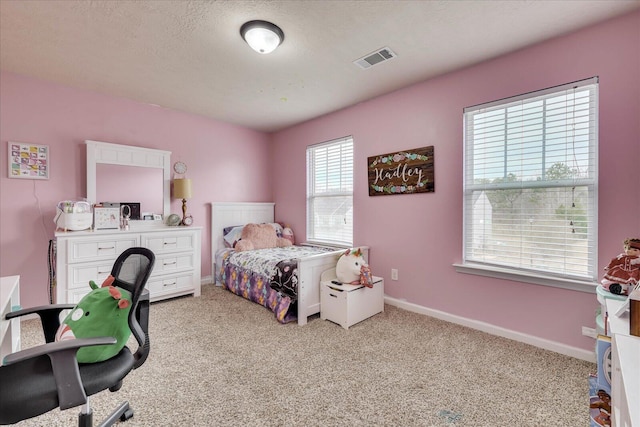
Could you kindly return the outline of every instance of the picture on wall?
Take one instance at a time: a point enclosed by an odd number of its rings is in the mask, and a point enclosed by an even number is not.
[[[8,142],[8,178],[38,179],[49,179],[50,166],[49,153],[49,147],[45,145],[40,145],[12,142]]]
[[[431,192],[435,192],[434,171],[434,146],[429,146],[370,157],[368,157],[368,180],[369,196],[408,194]]]

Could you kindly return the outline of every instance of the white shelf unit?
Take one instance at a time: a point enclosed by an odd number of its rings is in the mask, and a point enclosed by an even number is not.
[[[629,335],[629,311],[619,316],[615,314],[622,305],[624,301],[606,299],[607,318],[609,333],[612,339],[611,394],[612,414],[612,427],[625,427],[640,426],[640,386],[640,337]]]
[[[0,366],[5,356],[20,350],[21,346],[20,333],[20,319],[5,320],[5,315],[20,307],[20,276],[8,276],[0,278]]]

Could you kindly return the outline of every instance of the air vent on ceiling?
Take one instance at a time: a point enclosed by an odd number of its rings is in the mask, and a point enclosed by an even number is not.
[[[397,55],[387,47],[384,47],[361,58],[355,61],[353,63],[363,69],[366,69],[380,63],[396,57]]]

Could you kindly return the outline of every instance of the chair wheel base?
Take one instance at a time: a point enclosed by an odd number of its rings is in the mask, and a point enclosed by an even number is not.
[[[78,416],[78,426],[81,427],[92,427],[93,425],[93,412],[90,408],[87,413],[81,412]]]
[[[134,414],[133,410],[129,408],[120,416],[120,421],[124,422],[130,419],[134,416]]]

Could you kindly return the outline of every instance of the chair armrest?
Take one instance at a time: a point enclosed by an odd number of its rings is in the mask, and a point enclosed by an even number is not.
[[[59,313],[67,309],[71,309],[76,306],[73,304],[58,304],[54,305],[46,305],[17,310],[7,313],[5,317],[8,320],[13,318],[31,314],[37,314],[49,312],[51,311]]]
[[[97,345],[107,345],[114,344],[118,341],[112,337],[96,337],[92,338],[87,338],[71,339],[55,342],[43,344],[30,348],[12,353],[6,356],[3,361],[3,365],[8,365],[32,358],[47,354],[50,355],[59,352],[63,352],[71,349],[76,351],[82,347]]]
[[[47,343],[34,347],[7,355],[4,359],[4,365],[9,365],[32,358],[47,355],[50,359],[58,393],[59,406],[61,410],[68,409],[86,403],[87,397],[83,387],[79,371],[79,366],[76,357],[77,350],[85,346],[114,344],[118,341],[112,337],[99,337],[95,338],[86,338],[66,340],[58,342]]]
[[[39,316],[41,323],[43,332],[45,337],[45,341],[49,343],[55,341],[55,335],[60,325],[60,314],[62,311],[71,309],[75,307],[75,304],[58,304],[54,305],[47,305],[34,307],[13,311],[9,313],[5,316],[7,320],[17,317],[32,314],[36,314]]]

